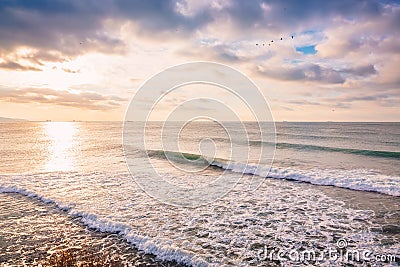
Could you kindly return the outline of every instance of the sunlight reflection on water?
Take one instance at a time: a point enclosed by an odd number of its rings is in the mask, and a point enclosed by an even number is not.
[[[49,141],[47,149],[48,153],[47,157],[47,161],[45,164],[44,169],[49,172],[54,171],[72,171],[75,167],[75,160],[77,152],[78,143],[77,136],[78,129],[76,123],[66,122],[49,122],[42,125],[43,126],[44,133]]]

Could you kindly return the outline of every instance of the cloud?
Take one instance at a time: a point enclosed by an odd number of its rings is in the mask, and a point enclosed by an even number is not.
[[[28,103],[51,104],[90,110],[108,110],[118,108],[127,99],[112,95],[103,95],[93,92],[82,92],[76,93],[68,91],[63,91],[46,88],[28,88],[15,90],[8,88],[2,88],[0,91],[0,101],[3,101],[15,103]]]
[[[331,68],[323,67],[317,64],[307,64],[299,66],[275,67],[271,67],[259,66],[256,71],[261,75],[280,80],[289,81],[297,81],[301,80],[308,81],[316,81],[326,83],[344,83],[345,79],[342,77],[340,72]]]
[[[207,59],[211,61],[215,61],[215,60],[224,62],[228,63],[239,62],[244,62],[249,60],[248,56],[241,55],[233,47],[223,44],[203,44],[195,48],[190,45],[188,45],[175,51],[176,55],[186,57]]]
[[[360,66],[352,68],[344,69],[341,70],[341,72],[350,74],[356,76],[366,77],[375,74],[377,74],[377,70],[375,69],[374,65],[367,65],[363,66]]]
[[[77,73],[81,73],[80,72],[79,68],[78,70],[74,70],[66,68],[62,68],[63,71],[69,73],[73,74]]]
[[[330,98],[326,99],[327,100],[333,100],[342,103],[354,102],[363,101],[374,102],[378,100],[383,100],[393,98],[391,99],[396,99],[400,98],[400,93],[395,93],[391,94],[386,92],[384,93],[373,93],[362,95],[358,94],[358,95],[353,93],[344,95],[342,96],[335,97],[334,99]]]
[[[394,1],[366,0],[328,1],[310,0],[299,1],[255,0],[250,1],[232,0],[106,0],[101,2],[90,0],[85,1],[75,0],[0,0],[0,69],[11,71],[19,71],[18,75],[23,76],[25,71],[45,71],[27,74],[25,84],[40,84],[51,67],[57,68],[57,82],[47,81],[49,87],[56,88],[73,88],[73,74],[82,71],[80,83],[102,84],[96,78],[107,76],[105,88],[93,87],[79,88],[80,94],[73,91],[38,91],[18,88],[13,96],[10,89],[6,91],[14,102],[25,101],[32,103],[57,103],[56,98],[63,105],[87,106],[94,109],[110,109],[123,102],[102,94],[92,95],[92,91],[108,92],[126,86],[121,81],[134,74],[144,80],[160,68],[191,60],[206,60],[226,63],[254,77],[262,83],[268,82],[265,88],[279,88],[278,102],[282,102],[283,107],[296,110],[296,105],[311,105],[319,102],[338,107],[348,107],[357,102],[377,103],[381,105],[392,106],[396,103],[383,96],[388,95],[397,100],[399,96],[389,90],[398,90],[400,83],[397,67],[400,63],[400,37],[397,33],[400,26],[400,5]],[[296,48],[314,47],[317,53],[305,54],[296,52]],[[299,102],[287,101],[298,96],[306,97]],[[139,83],[135,80],[131,80],[129,86]],[[267,45],[271,40],[275,40],[273,44]],[[55,64],[60,62],[68,62],[68,64]],[[102,57],[98,53],[109,54]]]
[[[325,32],[327,37],[324,43],[318,45],[317,49],[325,56],[329,57],[334,56],[344,56],[352,53],[356,54],[359,52],[365,53],[366,52],[382,53],[389,52],[399,52],[399,48],[395,48],[395,45],[399,42],[399,37],[393,34],[400,26],[400,5],[392,4],[380,6],[380,12],[378,17],[359,16],[351,19],[336,19],[329,25],[327,25]]]
[[[220,39],[229,31],[234,31],[235,40],[254,37],[261,41],[265,38],[268,40],[290,35],[309,32],[309,36],[318,35],[322,29],[330,26],[338,18],[359,20],[377,18],[387,11],[382,3],[375,1],[327,1],[307,0],[299,2],[295,1],[268,1],[210,0],[199,3],[192,0],[125,0],[105,1],[100,4],[96,1],[62,0],[41,0],[32,2],[28,0],[0,1],[0,56],[4,56],[22,46],[34,49],[30,56],[31,61],[60,61],[93,51],[105,53],[122,53],[127,46],[121,35],[121,30],[127,22],[135,26],[138,33],[154,39],[164,36],[164,42],[176,38],[187,40],[212,32]],[[243,59],[223,43],[214,47],[217,55],[230,62]],[[360,45],[355,38],[348,46],[354,49]],[[317,45],[313,43],[306,44],[299,39],[299,45]],[[225,27],[222,31],[213,31],[221,25]],[[391,24],[398,26],[398,20],[392,19]]]
[[[188,1],[162,0],[163,1],[151,0],[147,1],[135,0],[115,0],[114,5],[115,15],[121,18],[127,19],[139,24],[140,24],[142,30],[154,33],[159,33],[165,31],[171,31],[179,30],[187,33],[191,31],[195,31],[214,19],[211,15],[212,6],[200,9],[195,12],[190,12],[190,7]]]
[[[318,102],[313,102],[306,100],[289,100],[291,101],[287,101],[287,103],[298,105],[315,105],[317,106],[322,104]]]
[[[281,103],[294,109],[297,107],[307,107],[307,109],[312,109],[319,106],[321,110],[325,108],[342,109],[350,109],[355,106],[362,107],[371,107],[376,108],[371,110],[371,113],[378,113],[379,111],[378,107],[387,108],[387,107],[392,108],[397,107],[400,100],[400,92],[393,90],[389,90],[382,92],[377,93],[373,90],[363,90],[365,91],[354,92],[354,91],[339,93],[336,92],[334,96],[327,97],[326,95],[309,97],[304,97],[296,99],[288,100],[280,100]]]
[[[108,53],[122,50],[123,42],[111,32],[107,32],[106,20],[110,14],[110,5],[106,2],[99,4],[93,1],[81,1],[73,0],[69,1],[57,0],[42,0],[38,1],[20,0],[13,1],[0,1],[0,48],[0,56],[5,57],[22,47],[30,48],[32,52],[29,56],[32,62],[45,61],[59,61],[65,58],[72,57],[92,51],[98,51]]]
[[[41,0],[32,2],[28,0],[16,0],[14,1],[0,1],[0,8],[0,45],[3,50],[10,51],[21,45],[53,51],[59,51],[67,55],[78,55],[93,50],[104,52],[118,52],[124,44],[119,35],[109,30],[119,30],[121,25],[127,21],[139,24],[141,29],[150,33],[158,33],[168,30],[193,31],[212,20],[210,13],[206,10],[190,15],[185,14],[178,6],[185,6],[185,1],[157,0],[142,1],[138,0],[126,0],[104,1],[100,4],[96,1],[62,0]],[[111,27],[116,24],[116,28]]]
[[[321,66],[317,64],[311,63],[299,64],[290,65],[283,67],[275,67],[277,66],[270,67],[262,66],[258,66],[257,69],[258,74],[272,78],[280,80],[289,81],[301,81],[299,80],[336,84],[343,84],[348,78],[364,77],[364,78],[377,73],[377,72],[373,65],[358,66],[350,68],[337,69]]]
[[[371,108],[370,113],[378,114],[382,111],[378,108],[393,108],[398,107],[398,103],[400,102],[400,92],[395,89],[382,90],[380,91],[374,88],[360,88],[356,89],[350,90],[345,90],[342,92],[334,92],[334,95],[328,97],[327,94],[312,98],[314,103],[318,103],[323,106],[341,109],[350,109],[356,107],[367,107]],[[292,104],[305,105],[309,104],[312,105],[309,100],[303,99],[305,100],[299,100],[289,101],[286,103]]]
[[[279,33],[280,32],[297,32],[317,27],[320,28],[330,24],[332,20],[338,17],[349,18],[372,18],[378,17],[382,14],[383,5],[377,1],[359,1],[355,0],[341,1],[320,1],[316,0],[294,1],[269,1],[255,0],[253,1],[228,1],[228,3],[224,8],[213,14],[222,17],[227,17],[234,22],[236,26],[242,29],[253,30],[263,30],[267,29],[271,32]]]
[[[32,66],[25,66],[20,64],[16,62],[8,61],[4,62],[1,62],[0,64],[0,68],[3,69],[9,70],[24,71],[40,71],[40,69]]]
[[[1,37],[0,46],[6,50],[11,50],[22,44],[31,47],[42,48],[46,50],[60,51],[67,55],[75,55],[92,50],[99,50],[105,52],[114,52],[123,46],[123,41],[118,34],[114,34],[108,27],[113,22],[118,25],[114,29],[119,29],[124,22],[129,21],[139,25],[142,32],[156,35],[166,31],[174,33],[178,30],[184,39],[211,24],[220,22],[227,19],[233,22],[237,27],[256,30],[283,31],[297,31],[301,29],[305,29],[318,20],[320,25],[329,24],[332,18],[339,14],[343,17],[378,17],[382,12],[382,5],[375,1],[326,1],[308,0],[299,2],[295,1],[237,1],[210,0],[200,4],[192,0],[126,0],[104,1],[100,4],[96,1],[62,0],[41,0],[32,2],[28,0],[0,1],[0,33]]]

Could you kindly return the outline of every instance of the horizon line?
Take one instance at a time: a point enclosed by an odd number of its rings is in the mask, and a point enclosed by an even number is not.
[[[0,123],[15,123],[38,122],[74,122],[78,123],[83,122],[122,122],[120,123],[129,122],[145,122],[147,121],[141,121],[119,120],[36,120],[16,119],[12,119],[10,120],[0,121]],[[275,120],[274,123],[400,123],[400,121],[343,121],[323,120],[314,120],[310,121],[294,120]],[[270,121],[256,121],[252,120],[234,121],[227,121],[221,120],[221,122],[258,122],[262,123],[267,122],[272,122]],[[146,122],[165,122],[166,121],[158,120],[151,120],[149,121]],[[173,122],[187,122],[185,121],[181,121],[177,120]]]

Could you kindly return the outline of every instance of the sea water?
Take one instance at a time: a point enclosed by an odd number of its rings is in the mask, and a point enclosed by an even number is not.
[[[155,255],[158,259],[196,266],[255,266],[275,264],[298,265],[305,264],[334,265],[349,262],[355,265],[367,263],[383,265],[381,256],[395,256],[393,265],[399,265],[400,249],[400,123],[276,123],[276,142],[257,139],[257,123],[245,123],[249,135],[233,144],[251,149],[247,162],[231,162],[228,154],[233,140],[213,123],[198,122],[186,127],[179,137],[180,151],[163,150],[158,137],[163,124],[155,122],[148,124],[146,134],[149,143],[147,151],[139,149],[128,157],[150,157],[157,167],[160,178],[178,186],[196,188],[211,182],[222,174],[246,173],[230,191],[216,201],[193,208],[167,205],[146,194],[135,181],[135,175],[144,171],[142,166],[130,166],[130,173],[126,164],[122,140],[122,122],[20,122],[15,123],[1,123],[0,132],[0,199],[9,205],[11,198],[17,194],[25,197],[25,201],[40,201],[51,208],[55,207],[70,218],[74,218],[87,228],[96,231],[116,234],[120,240],[144,253]],[[210,166],[199,172],[183,172],[168,160],[168,153],[179,160],[180,154],[175,152],[183,152],[193,158],[204,157]],[[11,264],[32,256],[28,243],[23,242],[8,253],[19,257],[1,257]],[[370,252],[371,258],[355,260],[344,257],[333,258],[326,254],[330,250],[337,252]],[[216,150],[214,155],[203,155],[198,147],[202,139],[213,140]],[[1,217],[4,233],[11,233],[17,219]],[[259,158],[257,151],[276,147],[273,159]],[[300,254],[306,250],[315,252],[320,258],[306,259],[296,258],[296,253]],[[263,180],[256,190],[247,190],[248,182],[255,177]],[[14,209],[25,213],[22,199],[16,199]],[[30,231],[25,235],[35,235],[36,220],[32,220]],[[105,246],[110,244],[109,238],[104,238]],[[278,251],[286,257],[277,259]],[[0,246],[6,246],[6,242],[0,242]]]

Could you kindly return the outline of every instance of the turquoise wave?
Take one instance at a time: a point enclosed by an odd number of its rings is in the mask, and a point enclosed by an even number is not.
[[[331,152],[335,152],[360,155],[374,157],[380,157],[387,158],[400,159],[400,152],[389,151],[367,150],[360,149],[344,148],[330,147],[314,145],[301,144],[285,143],[280,142],[276,143],[276,149],[286,149],[311,150]],[[261,145],[266,144],[273,145],[273,143],[264,142],[260,141],[250,141],[249,143],[253,145]]]

